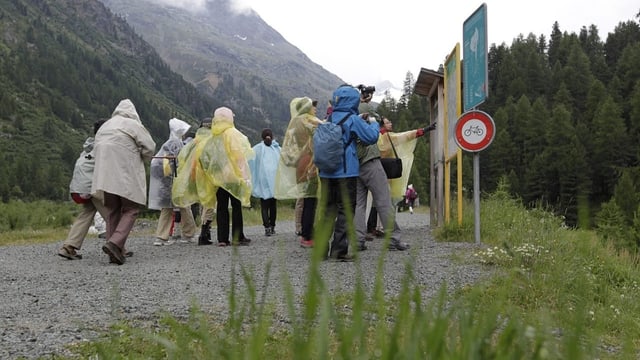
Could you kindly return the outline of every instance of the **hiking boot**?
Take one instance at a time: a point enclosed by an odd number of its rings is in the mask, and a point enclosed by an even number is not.
[[[108,241],[107,241],[105,245],[102,248],[103,252],[109,256],[110,262],[111,263],[115,263],[119,265],[121,265],[125,263],[125,258],[122,253],[120,249],[118,246]]]
[[[82,255],[76,252],[76,249],[70,245],[63,245],[63,247],[58,251],[58,255],[67,259],[72,260],[77,260],[82,259]]]
[[[365,245],[364,241],[363,243],[359,243],[358,247],[358,251],[364,251],[368,249],[369,248]]]
[[[211,241],[211,237],[210,226],[211,225],[205,224],[201,226],[201,232],[198,238],[198,245],[210,245],[214,243]]]
[[[270,236],[272,235],[271,228],[269,227],[265,227],[265,236]]]
[[[218,244],[219,247],[225,247],[230,246],[230,243],[227,241],[219,241]]]
[[[275,230],[275,226],[271,226],[270,229],[271,235],[275,235],[276,234]]]
[[[211,245],[214,243],[206,238],[200,237],[198,239],[198,245],[200,246]]]
[[[246,246],[250,245],[251,241],[251,239],[244,237],[240,239],[239,239],[237,243],[234,242],[233,245]]]
[[[304,248],[313,248],[313,240],[309,239],[308,240],[301,237],[300,238],[300,246]]]
[[[410,247],[410,245],[406,243],[403,243],[399,242],[395,244],[393,244],[393,243],[389,245],[389,250],[394,251],[404,251],[409,249]]]
[[[123,256],[126,257],[132,257],[133,255],[133,251],[130,251],[125,249],[125,250],[122,251]],[[110,258],[110,263],[115,263],[115,261]]]
[[[340,255],[330,255],[328,259],[329,261],[336,262],[351,262],[355,261],[355,256],[350,254],[342,254]]]

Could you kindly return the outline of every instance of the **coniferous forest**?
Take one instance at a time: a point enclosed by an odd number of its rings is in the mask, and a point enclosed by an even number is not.
[[[640,221],[638,202],[640,191],[640,38],[639,12],[633,20],[621,21],[604,40],[596,25],[583,26],[578,33],[562,31],[559,23],[553,24],[550,36],[531,34],[515,38],[511,44],[492,44],[489,51],[489,98],[478,108],[494,117],[497,133],[491,146],[481,152],[480,188],[484,192],[494,191],[501,179],[506,179],[513,194],[522,199],[525,205],[545,207],[564,217],[568,226],[593,226],[595,221],[610,211],[619,212],[629,226]],[[381,104],[380,112],[396,119],[393,128],[406,129],[424,126],[425,101],[407,90],[398,103],[388,98]],[[412,177],[422,194],[428,194],[428,170],[414,165]],[[465,189],[473,189],[472,156],[466,153],[463,157],[463,179]],[[419,144],[418,152],[426,152],[427,145]],[[414,80],[408,73],[405,87]]]

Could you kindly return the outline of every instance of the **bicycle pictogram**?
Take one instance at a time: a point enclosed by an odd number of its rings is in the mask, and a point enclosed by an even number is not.
[[[482,136],[484,134],[484,130],[478,125],[474,126],[472,125],[463,131],[465,136],[470,136],[472,133],[478,136]]]

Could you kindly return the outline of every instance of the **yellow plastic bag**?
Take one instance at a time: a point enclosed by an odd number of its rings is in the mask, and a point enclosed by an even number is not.
[[[171,167],[170,160],[166,158],[164,158],[163,161],[163,172],[165,177],[170,176],[173,174],[172,168]]]

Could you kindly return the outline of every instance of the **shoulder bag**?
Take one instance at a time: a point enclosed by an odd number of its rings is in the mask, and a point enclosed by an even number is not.
[[[402,164],[402,159],[398,157],[395,147],[388,133],[387,135],[391,144],[395,157],[391,158],[381,158],[380,160],[382,164],[384,170],[388,179],[392,179],[401,178],[403,169]]]

